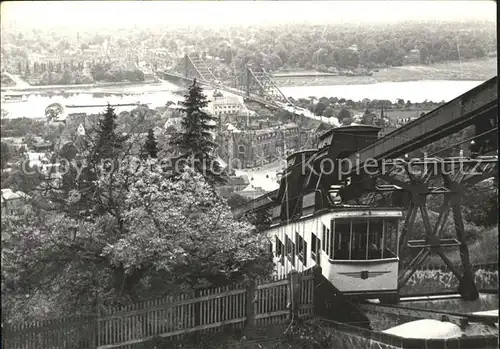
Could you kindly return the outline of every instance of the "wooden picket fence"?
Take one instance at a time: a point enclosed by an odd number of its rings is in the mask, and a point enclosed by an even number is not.
[[[281,279],[252,282],[202,290],[195,295],[185,295],[142,302],[130,306],[110,309],[97,316],[84,316],[52,320],[39,321],[19,326],[4,325],[2,336],[2,347],[10,349],[67,349],[71,348],[100,349],[124,348],[131,349],[137,344],[159,337],[178,338],[186,334],[201,331],[222,331],[226,326],[252,328],[285,321],[293,315],[300,316],[312,315],[314,283],[312,272],[302,273],[293,273]]]

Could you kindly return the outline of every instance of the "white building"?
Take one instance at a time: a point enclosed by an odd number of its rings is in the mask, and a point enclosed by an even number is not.
[[[48,163],[48,159],[46,155],[46,153],[28,152],[24,154],[28,163],[27,164],[29,167],[40,166],[44,163]]]
[[[28,196],[21,192],[15,192],[10,189],[1,189],[1,212],[3,217],[7,215],[17,215],[21,213],[24,207],[24,203]]]
[[[251,116],[255,113],[247,109],[245,105],[242,97],[233,95],[222,95],[222,93],[215,91],[213,96],[213,100],[209,104],[207,110],[213,115],[218,117],[223,116],[237,115],[240,116]]]

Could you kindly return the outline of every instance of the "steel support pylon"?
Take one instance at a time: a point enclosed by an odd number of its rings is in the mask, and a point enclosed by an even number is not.
[[[474,300],[478,298],[479,294],[475,285],[474,276],[471,267],[469,252],[461,209],[464,190],[467,186],[475,184],[483,180],[494,176],[497,170],[498,156],[485,156],[474,158],[431,158],[404,160],[400,159],[386,161],[382,167],[385,172],[370,173],[391,185],[382,186],[378,193],[386,191],[398,191],[407,193],[408,199],[404,224],[401,230],[399,242],[400,268],[398,279],[398,289],[402,288],[430,255],[437,254],[459,281],[459,292],[464,300]],[[427,198],[431,195],[442,195],[443,199],[436,222],[432,225],[429,215]],[[424,239],[418,240],[410,240],[415,227],[415,221],[419,211],[424,225]],[[454,238],[441,238],[442,233],[447,223],[451,212],[456,231]],[[456,266],[444,252],[451,247],[458,247],[460,256],[461,266]],[[411,261],[405,265],[404,260],[410,249],[418,250]],[[364,197],[363,203],[375,203],[376,191]]]
[[[267,72],[262,68],[254,68],[248,65],[243,72],[233,80],[233,87],[245,92],[246,96],[251,97],[249,96],[255,95],[263,99],[268,102],[272,103],[276,101],[290,103],[290,102],[277,86],[276,86]]]

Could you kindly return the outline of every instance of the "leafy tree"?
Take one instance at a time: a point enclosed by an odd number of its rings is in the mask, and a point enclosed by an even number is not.
[[[497,224],[498,216],[498,204],[497,200],[498,196],[498,185],[492,180],[487,180],[466,189],[463,200],[464,218],[465,220],[473,223],[479,226],[492,226]]]
[[[327,107],[323,113],[323,116],[330,118],[331,117],[334,115],[334,112],[332,108],[330,107],[328,107],[328,109]]]
[[[145,160],[149,157],[153,158],[157,158],[158,149],[157,148],[157,141],[155,137],[153,129],[149,129],[146,141],[143,146],[142,152],[142,156]]]
[[[229,197],[227,201],[227,203],[232,210],[238,209],[239,208],[243,205],[249,202],[249,199],[237,193],[232,193]]]
[[[317,102],[314,107],[314,111],[313,111],[315,115],[321,116],[325,110],[326,109],[326,105],[324,103],[320,102]]]
[[[339,112],[338,117],[339,122],[343,123],[343,120],[346,119],[351,119],[351,114],[347,108],[344,107],[343,106]]]
[[[11,160],[13,156],[12,151],[8,144],[4,142],[1,142],[1,150],[0,148],[1,154],[1,168],[2,170],[7,167],[6,166],[9,161],[10,160]]]
[[[56,120],[63,114],[63,107],[58,103],[51,103],[45,110],[45,115],[47,119],[47,121],[51,121]]]
[[[376,117],[375,114],[368,109],[366,109],[361,121],[361,124],[368,125],[373,125],[375,121]]]
[[[225,178],[221,176],[222,171],[220,165],[216,159],[216,145],[213,133],[216,128],[216,117],[212,116],[203,110],[208,104],[207,98],[203,93],[201,88],[194,79],[193,83],[189,88],[182,105],[182,109],[183,114],[181,123],[182,127],[182,131],[172,137],[171,145],[178,148],[182,152],[183,156],[192,159],[197,170],[205,174],[211,183],[216,183],[225,182]]]
[[[141,172],[130,166],[120,166],[115,177],[100,177],[99,186],[114,188],[106,194],[97,192],[91,205],[99,205],[100,200],[105,200],[106,212],[98,216],[91,213],[76,216],[60,209],[42,210],[26,222],[14,227],[17,238],[9,241],[11,257],[7,262],[8,270],[16,269],[16,276],[8,280],[12,286],[3,295],[7,315],[26,312],[27,302],[13,302],[16,295],[43,296],[52,312],[75,311],[95,311],[97,301],[103,306],[135,302],[141,299],[209,285],[218,285],[257,276],[253,273],[270,272],[263,266],[270,261],[265,251],[267,238],[254,230],[252,225],[244,221],[236,221],[226,203],[198,172],[185,168],[176,178],[151,169],[159,165],[155,158],[141,163]],[[67,203],[72,207],[83,193],[73,189]],[[116,200],[106,199],[110,193]]]

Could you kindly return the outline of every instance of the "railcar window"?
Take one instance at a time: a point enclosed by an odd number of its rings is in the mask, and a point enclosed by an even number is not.
[[[364,220],[352,220],[352,237],[353,235],[352,245],[351,260],[366,260],[366,252],[368,225],[368,221]]]
[[[297,246],[297,254],[298,258],[303,264],[305,267],[307,264],[307,260],[306,256],[307,252],[307,244],[302,237],[296,231],[296,238],[295,238]]]
[[[377,219],[363,220],[355,219],[351,220],[347,219],[337,219],[332,227],[334,230],[333,234],[332,249],[330,257],[335,260],[366,260],[388,258],[393,258],[397,256],[398,219]]]
[[[286,248],[287,258],[291,263],[294,267],[295,265],[295,245],[288,236],[286,236],[285,245],[286,243]]]
[[[326,227],[323,223],[322,228],[323,226],[322,237],[322,250],[326,252]]]
[[[278,257],[280,262],[283,264],[284,260],[284,245],[278,237],[276,235],[276,257]]]
[[[311,259],[316,262],[317,260],[318,247],[318,243],[319,241],[314,233],[311,233]]]
[[[330,230],[330,229],[327,228],[326,231],[326,240],[327,240],[326,244],[326,248],[325,252],[329,255],[331,255],[330,253],[332,241],[333,240],[332,237]]]
[[[382,259],[382,241],[383,229],[384,223],[383,225],[383,220],[371,220],[367,223],[369,224],[368,240],[367,259]]]
[[[398,221],[395,219],[389,220],[389,219],[384,222],[385,227],[384,232],[384,239],[383,254],[382,258],[392,258],[396,257],[397,251],[398,224]]]
[[[333,226],[331,232],[330,229],[327,229],[327,233],[329,237],[329,245],[328,254],[329,256],[333,256],[334,254],[334,244],[335,246],[334,239],[334,228]]]
[[[331,258],[345,260],[349,259],[350,241],[350,220],[335,220],[335,233],[334,231],[335,238],[335,249],[334,254]]]

